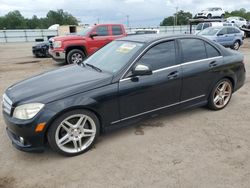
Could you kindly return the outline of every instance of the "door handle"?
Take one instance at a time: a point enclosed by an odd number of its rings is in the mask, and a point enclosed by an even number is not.
[[[174,71],[170,73],[169,73],[167,77],[170,81],[171,80],[174,79],[178,77],[179,73],[178,71]]]
[[[212,61],[209,65],[210,68],[218,66],[217,62],[216,61]]]

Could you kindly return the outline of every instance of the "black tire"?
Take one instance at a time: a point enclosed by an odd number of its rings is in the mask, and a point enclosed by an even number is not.
[[[207,16],[207,19],[211,19],[212,17],[211,13],[210,15],[209,13]]]
[[[81,50],[77,49],[74,49],[70,51],[67,53],[67,63],[70,64],[79,64],[83,62],[86,57],[85,53]],[[74,61],[73,58],[74,60],[74,56],[78,57],[79,61],[77,60]]]
[[[54,121],[51,125],[47,133],[47,136],[48,142],[51,148],[56,152],[65,156],[69,156],[70,157],[74,156],[79,155],[86,152],[87,151],[92,148],[92,147],[96,141],[100,133],[100,124],[99,120],[95,114],[87,110],[73,110],[63,114]],[[58,128],[60,130],[59,126],[61,126],[62,122],[66,119],[75,115],[86,115],[86,116],[91,118],[95,124],[96,130],[96,131],[93,137],[94,137],[89,146],[80,151],[75,152],[75,153],[63,151],[58,145],[56,140],[56,136],[57,130]],[[69,144],[72,144],[70,143],[74,141],[69,141],[68,145]],[[81,140],[83,138],[82,136]],[[77,146],[78,148],[78,143]]]
[[[232,49],[237,51],[237,49],[238,51],[241,45],[240,41],[238,40],[236,40],[231,48]]]
[[[225,17],[225,15],[223,13],[221,16],[221,19],[224,19]]]
[[[208,99],[208,108],[212,110],[216,110],[215,111],[224,109],[229,103],[231,99],[233,91],[233,87],[232,82],[228,79],[224,78],[226,79],[223,79],[216,83],[211,92]],[[218,87],[223,83],[224,83],[226,82],[231,89],[230,95],[228,97],[227,101],[223,106],[219,107],[215,103],[216,92]]]

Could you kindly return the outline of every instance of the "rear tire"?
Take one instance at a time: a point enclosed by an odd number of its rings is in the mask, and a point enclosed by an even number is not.
[[[232,96],[233,90],[232,82],[228,79],[223,79],[218,82],[217,83],[212,90],[209,97],[208,102],[208,107],[212,110],[221,110],[227,106],[230,101]]]
[[[238,40],[236,40],[231,48],[231,49],[235,50],[239,50],[240,46],[240,41]]]
[[[89,150],[93,146],[99,135],[100,131],[100,124],[98,119],[96,115],[90,111],[84,110],[74,110],[65,113],[55,120],[50,127],[47,134],[48,141],[51,148],[56,152],[63,155],[68,156],[75,156],[83,153]]]
[[[81,50],[77,49],[72,49],[74,50],[69,51],[67,55],[67,63],[70,64],[79,64],[83,62],[86,57],[85,53]]]
[[[225,15],[223,13],[221,16],[221,19],[224,19],[225,17]]]
[[[207,19],[211,19],[212,17],[211,13],[210,15],[209,13],[207,16]]]

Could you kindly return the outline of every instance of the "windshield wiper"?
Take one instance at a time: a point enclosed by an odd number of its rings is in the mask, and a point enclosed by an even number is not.
[[[91,64],[86,63],[85,65],[86,65],[98,71],[98,72],[102,72],[103,71],[99,68]]]

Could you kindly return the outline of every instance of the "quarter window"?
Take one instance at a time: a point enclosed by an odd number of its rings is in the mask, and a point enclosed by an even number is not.
[[[167,41],[169,42],[164,42],[157,45],[148,50],[141,58],[138,62],[137,64],[141,63],[143,64],[150,65],[152,69],[153,70],[157,70],[163,68],[164,68],[175,65],[176,61],[175,42],[173,41]]]
[[[121,26],[112,26],[112,34],[115,35],[122,35],[122,31]]]
[[[97,27],[96,31],[98,36],[108,36],[109,35],[108,32],[108,26],[101,26]]]
[[[210,58],[220,56],[220,54],[216,48],[215,48],[211,45],[205,42],[206,51],[207,53],[207,57]]]
[[[208,58],[207,57],[205,46],[203,41],[198,39],[181,39],[180,42],[181,42],[183,57],[183,62],[187,62],[199,60],[204,59]]]

